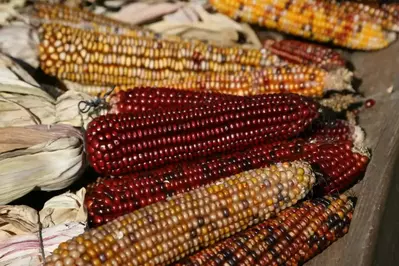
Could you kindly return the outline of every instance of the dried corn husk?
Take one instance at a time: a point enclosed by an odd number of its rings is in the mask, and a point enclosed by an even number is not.
[[[94,98],[82,92],[70,91],[63,94],[55,100],[37,84],[35,80],[23,69],[11,59],[0,53],[0,127],[17,126],[24,126],[38,124],[59,124],[57,123],[68,124],[77,127],[86,127],[93,117],[100,114],[93,111],[94,112],[80,112],[78,104],[82,101],[92,102]]]
[[[254,31],[245,23],[239,23],[222,14],[211,14],[206,11],[201,4],[189,3],[174,13],[164,16],[162,21],[153,23],[145,26],[147,28],[155,32],[165,35],[175,35],[185,39],[197,39],[211,42],[220,45],[226,46],[241,45],[245,47],[258,48],[262,48],[262,45]],[[245,41],[243,44],[240,35],[245,36]]]
[[[87,222],[87,212],[84,206],[84,198],[86,190],[83,188],[75,193],[67,192],[52,198],[45,203],[43,208],[39,213],[35,210],[27,206],[0,206],[0,265],[42,265],[43,259],[43,255],[48,256],[61,243],[83,232]],[[42,236],[42,241],[39,236],[40,232]],[[39,218],[41,225],[39,227]]]
[[[85,166],[83,158],[83,141],[81,132],[73,127],[66,125],[56,125],[52,126],[42,125],[19,127],[0,128],[0,204],[6,204],[28,193],[34,189],[40,189],[45,191],[49,191],[62,189],[70,185],[78,178]]]
[[[14,206],[8,205],[0,206],[0,242],[13,236],[18,235],[22,235],[31,233],[39,230],[39,217],[37,211],[27,206],[20,205]]]
[[[53,250],[57,248],[59,244],[68,240],[78,235],[83,233],[86,226],[84,223],[72,222],[70,223],[62,224],[41,230],[41,234],[43,242],[41,243],[38,232],[25,235],[12,237],[0,243],[0,265],[5,266],[20,266],[24,265],[35,266],[43,265],[44,260],[43,256],[49,256]]]
[[[54,197],[47,201],[44,205],[43,209],[39,212],[40,216],[40,220],[43,228],[51,227],[58,224],[70,222],[80,222],[87,223],[87,211],[84,205],[84,199],[86,191],[84,187],[75,193],[68,192]]]
[[[47,201],[44,205],[43,209],[39,212],[30,207],[22,205],[6,205],[0,206],[0,241],[4,240],[16,235],[23,235],[38,232],[42,228],[48,228],[57,225],[72,222],[76,222],[87,223],[87,211],[84,206],[85,188],[81,188],[77,193],[67,192],[54,197]],[[39,219],[41,225],[39,227]]]
[[[37,68],[39,65],[37,48],[39,43],[39,39],[37,30],[26,24],[20,22],[16,22],[6,26],[0,28],[0,52],[11,56],[19,59],[25,62],[35,68]]]
[[[14,17],[19,15],[17,9],[25,5],[26,1],[27,0],[4,0],[0,1],[0,25],[4,25],[8,23],[10,19],[16,18]]]

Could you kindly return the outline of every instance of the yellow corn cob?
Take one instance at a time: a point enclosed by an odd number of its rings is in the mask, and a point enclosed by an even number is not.
[[[252,70],[274,65],[280,65],[284,62],[266,50],[247,49],[236,47],[229,48],[216,46],[197,41],[180,41],[158,40],[142,37],[135,37],[123,35],[106,34],[87,29],[80,29],[58,24],[43,24],[41,28],[39,54],[40,64],[45,73],[55,76],[63,80],[67,80],[83,84],[104,86],[123,85],[127,86],[134,85],[139,80],[147,80],[156,81],[186,77],[200,72],[233,73]]]
[[[90,28],[100,32],[117,34],[121,34],[138,37],[143,37],[160,38],[161,36],[149,30],[116,20],[107,17],[102,15],[93,13],[87,10],[67,6],[58,4],[51,5],[39,2],[34,4],[33,18],[37,19],[41,22],[47,23],[51,22],[66,25],[70,25],[75,27]]]
[[[371,20],[362,19],[356,20],[356,15],[345,12],[345,8],[334,2],[318,0],[221,0],[210,0],[210,3],[220,12],[233,18],[256,24],[287,33],[322,42],[331,42],[336,45],[342,46],[354,49],[369,50],[381,49],[389,45],[395,38],[395,34],[384,31],[381,24],[376,24]]]
[[[291,163],[277,164],[270,167],[248,171],[225,179],[217,183],[208,185],[189,192],[174,196],[166,201],[158,202],[116,219],[100,227],[91,230],[60,245],[46,260],[46,266],[79,265],[166,265],[178,260],[184,256],[215,243],[266,219],[284,209],[293,205],[307,194],[315,182],[315,177],[308,163],[297,161]]]

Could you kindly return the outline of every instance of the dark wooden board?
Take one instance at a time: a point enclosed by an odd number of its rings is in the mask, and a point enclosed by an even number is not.
[[[353,190],[358,199],[349,233],[331,246],[324,252],[306,264],[308,266],[354,266],[373,265],[390,266],[399,265],[399,158],[399,41],[388,48],[380,51],[371,53],[357,52],[350,54],[349,58],[356,68],[355,73],[363,82],[358,90],[367,97],[374,98],[377,102],[375,106],[362,112],[360,116],[360,125],[365,129],[367,136],[366,143],[371,148],[373,156],[363,180],[356,185]],[[395,89],[391,94],[386,91],[391,86]]]

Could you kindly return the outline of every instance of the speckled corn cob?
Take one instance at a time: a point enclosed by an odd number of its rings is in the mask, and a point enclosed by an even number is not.
[[[215,243],[266,219],[282,210],[295,204],[308,193],[315,181],[315,177],[307,163],[298,161],[290,163],[278,164],[269,167],[245,172],[193,191],[175,196],[166,201],[159,202],[119,218],[96,229],[91,230],[60,245],[51,256],[46,257],[46,266],[61,265],[81,265],[89,263],[93,265],[165,265],[173,262],[200,249]]]
[[[89,27],[90,28],[101,32],[119,34],[124,34],[137,37],[144,37],[159,38],[160,36],[148,30],[115,20],[99,14],[94,13],[84,9],[71,7],[59,4],[49,4],[41,2],[36,2],[34,6],[32,17],[39,20],[39,22],[47,23],[50,22],[85,28]]]
[[[353,15],[357,20],[366,20],[371,21],[378,25],[381,25],[384,29],[394,31],[399,31],[399,23],[398,16],[394,14],[396,12],[392,12],[392,6],[385,5],[381,8],[377,6],[372,6],[368,4],[360,3],[355,3],[347,1],[344,1],[339,3],[341,9],[348,13]]]
[[[355,200],[342,194],[339,198],[333,197],[327,197],[310,200],[301,203],[297,206],[289,208],[283,211],[275,218],[270,219],[258,225],[252,227],[213,246],[200,251],[176,264],[176,266],[196,266],[205,265],[209,266],[238,265],[302,265],[316,255],[324,250],[331,244],[348,232],[354,209]]]
[[[342,46],[354,49],[369,50],[381,49],[389,45],[396,37],[394,33],[389,33],[384,30],[382,25],[378,24],[371,20],[357,20],[355,15],[346,13],[345,8],[334,2],[318,0],[258,0],[254,1],[240,0],[236,1],[228,0],[211,0],[210,3],[220,12],[233,18],[256,24],[287,33],[322,42],[331,42],[336,45]]]
[[[135,210],[165,199],[174,195],[192,190],[196,188],[216,181],[222,178],[245,171],[267,166],[274,162],[287,162],[301,159],[311,163],[318,173],[323,176],[322,181],[315,187],[313,195],[325,195],[346,190],[357,181],[366,168],[369,159],[366,154],[362,154],[355,150],[351,141],[336,141],[332,142],[322,141],[311,141],[297,138],[290,141],[285,141],[253,147],[241,152],[212,157],[192,162],[185,162],[174,165],[169,165],[165,167],[144,173],[135,173],[121,176],[101,178],[88,186],[85,201],[89,217],[89,223],[94,226],[99,226],[120,216]]]
[[[107,34],[55,24],[43,24],[41,30],[41,38],[39,56],[41,68],[48,74],[56,76],[61,79],[68,80],[84,84],[105,86],[124,85],[136,85],[140,81],[151,81],[172,80],[205,71],[225,73],[229,72],[234,73],[253,70],[272,65],[278,65],[280,61],[278,57],[269,53],[265,50],[247,49],[235,47],[231,48],[219,47],[197,41],[181,42],[133,37],[125,35],[117,35]]]
[[[328,72],[315,67],[294,65],[296,66],[269,67],[259,70],[232,74],[226,73],[200,73],[175,80],[149,81],[137,81],[135,86],[121,86],[114,88],[113,93],[116,93],[136,87],[137,88],[143,87],[208,92],[220,93],[243,96],[265,94],[288,93],[294,93],[306,96],[315,97],[319,97],[323,96],[325,92],[332,90],[339,91],[345,90],[352,91],[351,82],[353,74],[345,69],[339,69]],[[93,87],[83,90],[87,93],[102,97],[110,91],[103,88],[105,87]]]

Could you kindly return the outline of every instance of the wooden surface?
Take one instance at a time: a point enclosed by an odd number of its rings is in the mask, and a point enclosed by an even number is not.
[[[355,75],[363,80],[359,90],[366,96],[373,98],[377,101],[375,106],[362,112],[360,116],[360,125],[365,129],[367,136],[366,143],[371,149],[373,156],[363,180],[356,185],[353,190],[358,197],[356,208],[349,232],[346,236],[335,243],[322,253],[306,264],[308,266],[354,266],[373,265],[390,266],[399,265],[399,139],[399,41],[390,47],[381,51],[370,53],[355,52],[348,56],[356,68]],[[387,93],[387,88],[393,85],[394,90],[392,94]]]

